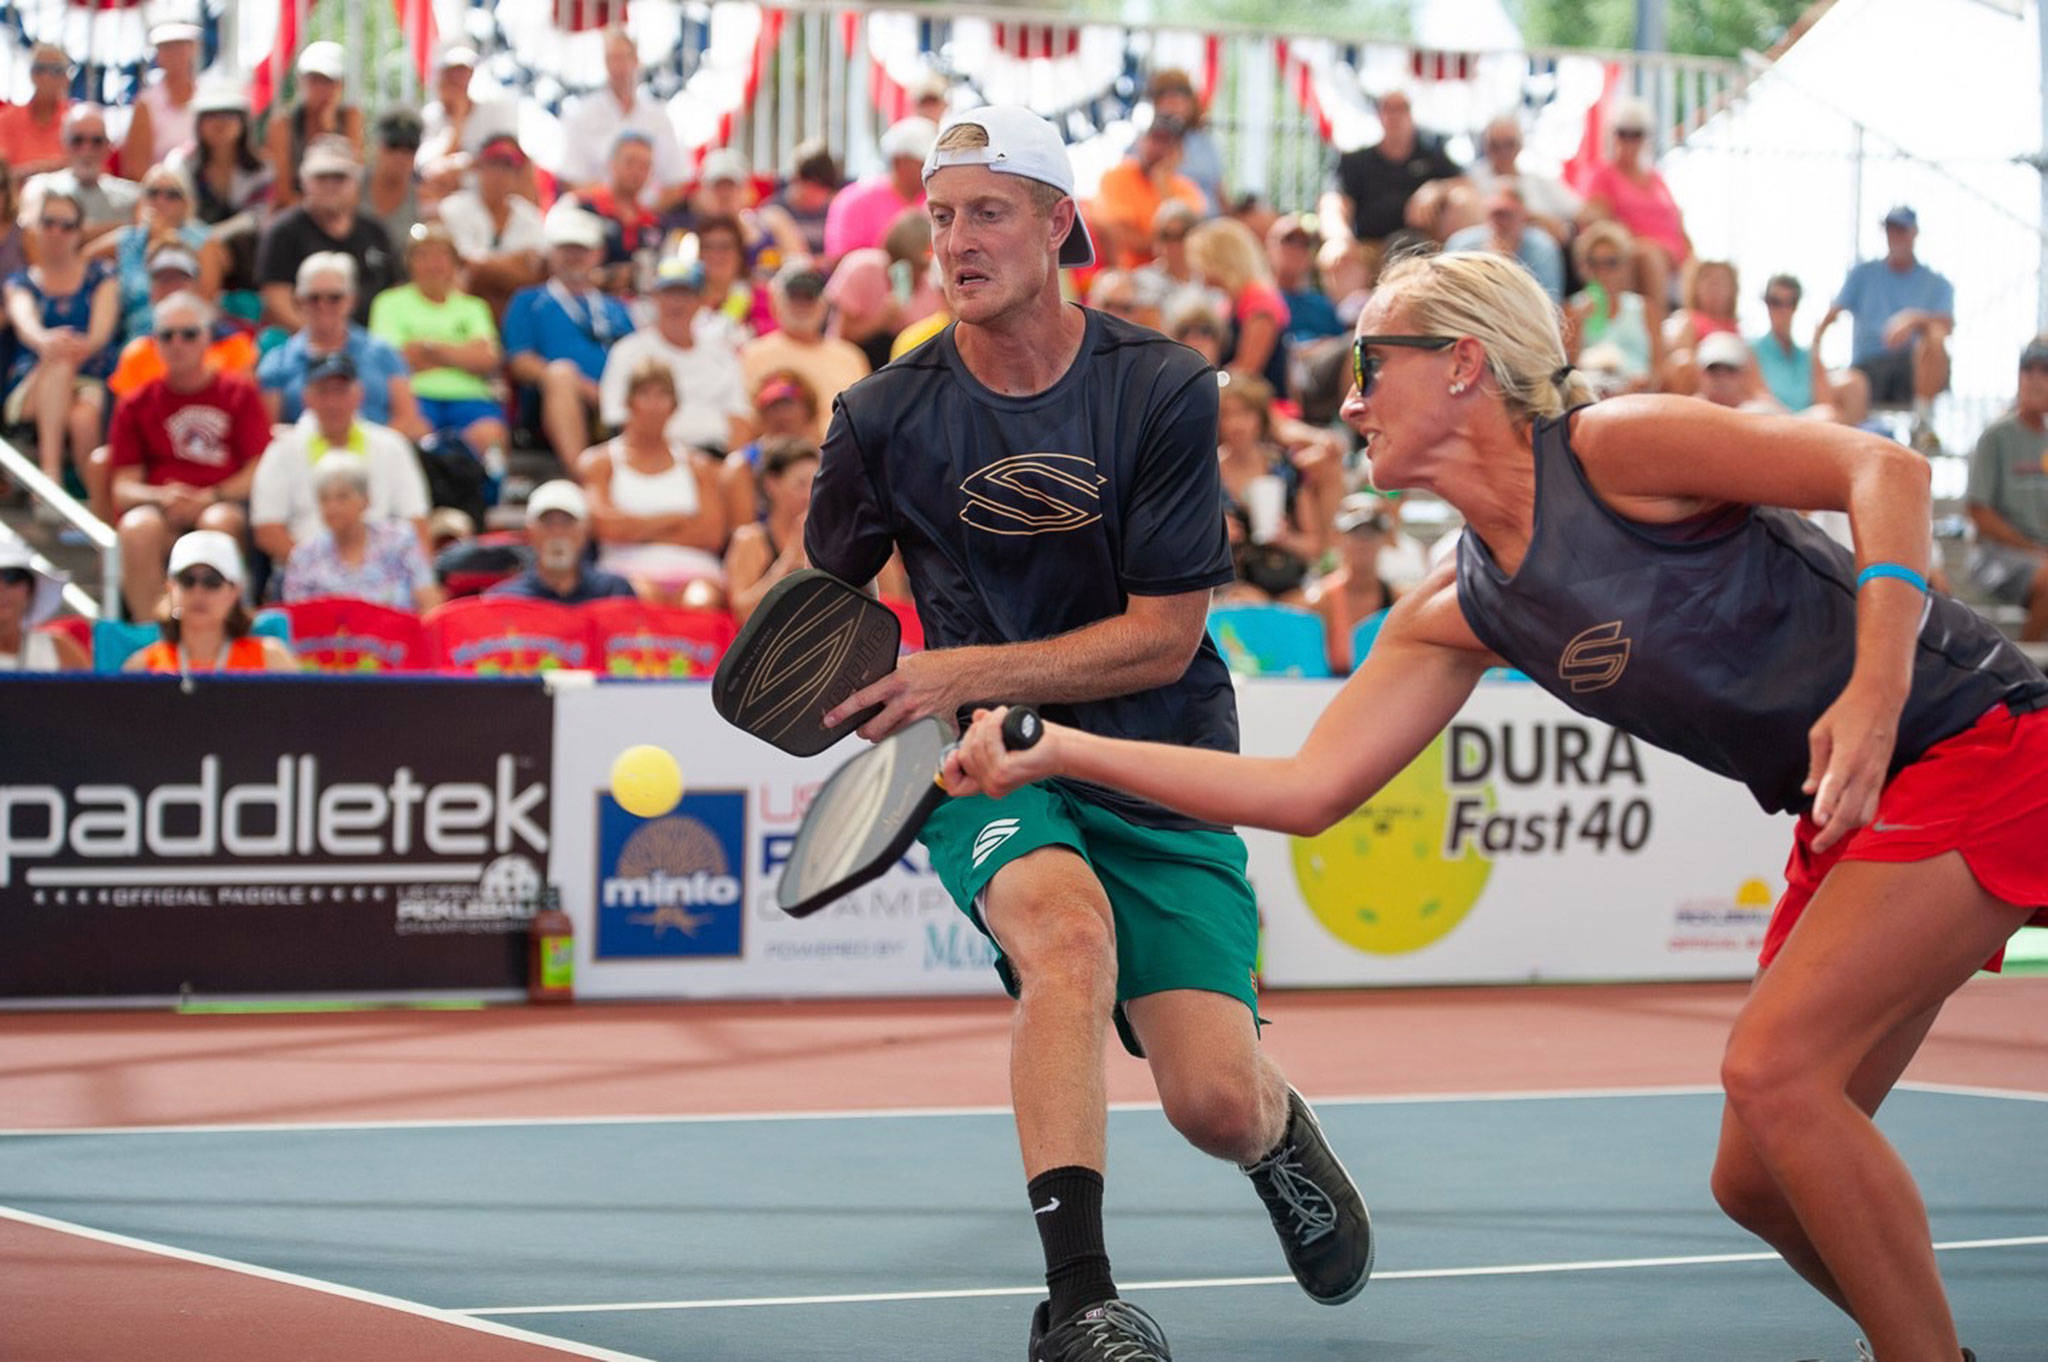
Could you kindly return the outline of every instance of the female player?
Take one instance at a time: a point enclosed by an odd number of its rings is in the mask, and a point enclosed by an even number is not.
[[[1052,775],[1113,785],[1206,819],[1312,834],[1345,815],[1411,761],[1456,713],[1487,665],[1517,666],[1576,709],[1744,782],[1766,809],[1799,812],[1786,888],[1768,931],[1759,975],[1728,1040],[1722,1075],[1727,1097],[1712,1187],[1719,1203],[1860,1324],[1881,1362],[1951,1362],[1961,1354],[1915,1183],[1871,1119],[1944,1003],[2048,897],[2048,680],[1987,623],[1923,585],[1929,550],[1928,467],[1904,447],[1836,425],[1734,413],[1694,399],[1637,396],[1581,408],[1582,383],[1568,372],[1555,310],[1532,280],[1504,257],[1454,254],[1406,260],[1389,269],[1360,317],[1346,420],[1366,438],[1380,487],[1431,489],[1468,521],[1455,558],[1395,607],[1373,651],[1293,758],[1265,759],[1107,739],[1055,728],[1032,750],[1004,752],[998,711],[977,720],[947,771],[949,789],[998,794]],[[1785,507],[1845,509],[1859,550],[1853,558]]]

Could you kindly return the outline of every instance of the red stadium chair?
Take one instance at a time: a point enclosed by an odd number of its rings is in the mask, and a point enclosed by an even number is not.
[[[59,617],[39,626],[40,631],[68,636],[82,649],[90,663],[93,645],[93,620],[83,616],[69,615]]]
[[[469,597],[449,601],[428,612],[422,620],[426,661],[434,670],[481,675],[527,675],[559,669],[579,670],[591,667],[588,625],[575,607],[513,597]]]
[[[924,631],[913,602],[906,599],[886,596],[881,598],[882,603],[897,615],[902,630],[899,654],[904,655],[924,650],[925,645]]]
[[[588,624],[593,670],[607,677],[680,679],[710,677],[738,629],[733,617],[724,611],[694,610],[652,605],[633,598],[612,598],[585,603],[577,608]]]
[[[316,671],[362,673],[417,671],[426,669],[421,620],[414,613],[370,602],[344,597],[319,597],[287,604],[282,608],[290,620],[294,652],[303,667]]]

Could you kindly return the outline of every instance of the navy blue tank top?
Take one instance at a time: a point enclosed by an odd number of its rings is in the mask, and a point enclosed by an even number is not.
[[[1804,811],[1812,801],[1801,789],[1809,763],[1808,730],[1847,685],[1855,658],[1855,564],[1851,554],[1799,514],[1782,508],[1737,506],[1683,526],[1651,526],[1620,517],[1597,497],[1570,445],[1568,415],[1534,424],[1535,512],[1531,544],[1518,570],[1510,577],[1469,527],[1458,544],[1457,587],[1461,609],[1478,640],[1575,710],[1746,784],[1765,811]],[[2048,705],[2048,679],[1997,629],[1954,599],[1930,592],[1920,631],[1910,693],[1899,720],[1892,773],[2001,703],[2017,714]]]

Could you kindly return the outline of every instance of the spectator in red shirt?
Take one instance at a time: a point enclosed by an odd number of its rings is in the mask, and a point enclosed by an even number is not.
[[[1284,334],[1290,318],[1289,308],[1275,285],[1262,244],[1249,228],[1234,219],[1222,218],[1201,223],[1187,235],[1188,258],[1207,286],[1221,291],[1227,299],[1235,337],[1225,366],[1232,376],[1263,377],[1277,390],[1283,390],[1286,382]]]
[[[615,137],[608,162],[607,182],[575,196],[582,206],[603,220],[605,236],[604,256],[596,280],[606,292],[631,296],[643,290],[638,271],[644,255],[651,273],[651,258],[660,251],[661,233],[656,215],[646,209],[640,201],[654,171],[655,153],[651,138],[636,129],[625,128]]]
[[[166,364],[165,376],[145,384],[116,406],[108,441],[122,563],[123,593],[131,619],[150,619],[163,595],[165,563],[174,540],[194,527],[221,530],[241,541],[246,518],[243,510],[260,456],[269,442],[270,424],[255,384],[245,376],[216,373],[207,364],[207,345],[214,319],[213,307],[194,292],[173,294],[155,306],[154,336]]]

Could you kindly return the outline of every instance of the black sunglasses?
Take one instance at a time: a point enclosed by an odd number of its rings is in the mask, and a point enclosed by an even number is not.
[[[31,65],[31,75],[48,75],[67,76],[71,73],[69,66],[61,63],[37,62]]]
[[[1796,307],[1799,300],[1795,298],[1778,295],[1766,295],[1764,300],[1767,307],[1775,308],[1782,307]]]
[[[67,145],[75,147],[86,146],[103,146],[108,145],[108,138],[102,134],[72,134],[65,138]]]
[[[303,300],[309,303],[319,303],[338,304],[347,302],[350,295],[340,292],[309,292],[299,295]]]
[[[194,589],[215,590],[227,585],[227,579],[214,570],[189,569],[178,574],[175,580],[180,587],[189,590]]]
[[[82,223],[79,219],[65,218],[55,218],[44,216],[38,219],[39,226],[48,230],[69,231],[78,229]]]
[[[1370,347],[1395,347],[1434,351],[1442,350],[1456,343],[1457,337],[1414,335],[1368,335],[1355,338],[1352,351],[1354,382],[1361,397],[1369,396],[1373,391],[1384,357],[1368,354]]]
[[[35,582],[36,576],[30,569],[18,567],[0,568],[0,585],[11,586],[29,586]]]
[[[174,341],[195,341],[201,338],[204,333],[199,327],[169,327],[155,330],[154,336],[160,343]]]
[[[175,186],[160,186],[153,186],[146,191],[146,197],[152,200],[183,200],[186,196],[183,190]]]
[[[1613,135],[1618,139],[1633,140],[1641,139],[1647,136],[1646,130],[1634,128],[1616,128]]]

